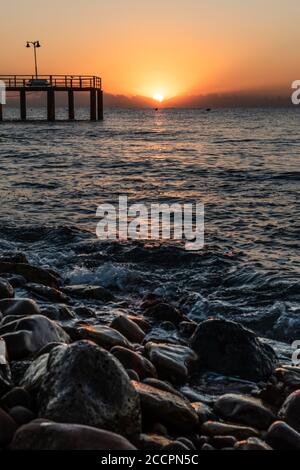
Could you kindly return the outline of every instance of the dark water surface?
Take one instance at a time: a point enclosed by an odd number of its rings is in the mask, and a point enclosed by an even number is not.
[[[199,110],[125,111],[107,111],[104,123],[45,123],[27,124],[5,123],[0,126],[0,251],[19,249],[26,252],[32,262],[58,269],[74,283],[85,282],[104,285],[115,289],[123,299],[131,300],[148,291],[154,291],[181,305],[190,317],[198,320],[213,316],[223,316],[241,321],[264,336],[289,343],[300,338],[300,257],[299,253],[300,212],[299,199],[300,177],[300,117],[299,110],[215,110],[209,113]],[[98,241],[95,234],[97,205],[104,202],[117,203],[118,194],[127,194],[130,203],[171,202],[200,202],[206,205],[206,248],[199,253],[186,253],[182,247],[167,243],[148,247],[141,243],[106,243]]]

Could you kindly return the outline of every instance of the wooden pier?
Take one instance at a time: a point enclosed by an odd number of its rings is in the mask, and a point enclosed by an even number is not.
[[[73,121],[75,118],[75,92],[88,92],[90,95],[90,121],[103,120],[103,97],[102,82],[101,78],[94,76],[50,75],[40,75],[37,77],[33,75],[5,75],[0,77],[0,81],[4,82],[6,86],[6,92],[14,92],[19,94],[20,106],[20,121],[27,121],[27,93],[38,92],[43,92],[47,93],[47,120],[51,122],[56,121],[56,111],[55,100],[57,92],[67,92],[68,96],[68,120]],[[0,104],[0,121],[3,121],[3,105]]]

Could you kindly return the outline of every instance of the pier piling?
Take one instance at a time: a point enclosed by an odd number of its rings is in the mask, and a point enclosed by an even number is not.
[[[20,117],[22,121],[25,121],[27,119],[27,115],[26,98],[26,92],[25,88],[24,88],[20,90]]]
[[[74,120],[75,118],[75,107],[74,92],[73,90],[69,90],[68,93],[68,110],[69,120]]]

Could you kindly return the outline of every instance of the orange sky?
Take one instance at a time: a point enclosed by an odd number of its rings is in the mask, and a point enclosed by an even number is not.
[[[208,0],[177,0],[79,0],[11,0],[1,7],[1,30],[0,73],[33,73],[32,51],[24,47],[26,41],[39,39],[43,47],[39,51],[39,72],[43,74],[95,74],[103,77],[105,91],[117,94],[152,96],[157,93],[167,97],[185,94],[203,94],[220,91],[283,87],[290,87],[291,80],[300,79],[300,66],[298,46],[300,37],[300,0]]]

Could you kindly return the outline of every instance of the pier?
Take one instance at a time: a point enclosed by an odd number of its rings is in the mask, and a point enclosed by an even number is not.
[[[103,98],[102,81],[100,77],[94,76],[58,75],[39,75],[38,77],[34,75],[4,75],[0,77],[0,81],[4,82],[6,86],[6,92],[14,92],[19,95],[20,121],[27,121],[27,94],[35,92],[45,92],[47,95],[47,120],[53,123],[56,119],[56,93],[65,92],[68,94],[68,120],[71,121],[75,120],[75,93],[80,92],[86,92],[90,94],[90,121],[103,120]],[[0,121],[3,121],[3,105],[0,104]]]

